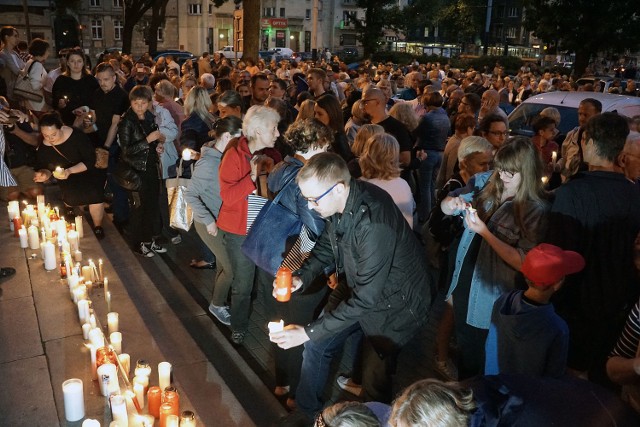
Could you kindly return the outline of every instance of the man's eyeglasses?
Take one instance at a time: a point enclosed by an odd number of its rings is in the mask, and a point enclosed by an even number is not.
[[[337,185],[341,183],[342,182],[338,182],[332,186],[322,194],[320,196],[316,197],[304,197],[305,200],[314,204],[317,206],[319,205],[319,201],[324,197],[330,193]]]
[[[502,136],[506,137],[510,134],[509,133],[508,131],[501,132],[503,131],[488,131],[488,133],[494,136],[499,137],[497,136]]]

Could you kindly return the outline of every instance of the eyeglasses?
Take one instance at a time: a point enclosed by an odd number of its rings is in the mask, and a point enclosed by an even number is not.
[[[514,175],[518,173],[517,171],[509,171],[501,169],[496,169],[498,173],[503,175],[507,178],[510,179],[514,177]]]
[[[497,136],[502,136],[506,137],[510,134],[509,133],[508,131],[490,131],[486,132],[494,136],[499,137]]]
[[[316,197],[304,197],[305,200],[314,204],[317,206],[319,205],[319,201],[324,197],[330,193],[337,185],[341,183],[342,182],[338,182],[332,186],[322,194],[320,196]]]

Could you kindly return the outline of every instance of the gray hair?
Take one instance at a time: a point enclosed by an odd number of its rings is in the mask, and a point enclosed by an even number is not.
[[[482,137],[478,136],[470,136],[463,139],[460,144],[458,150],[458,161],[461,162],[468,157],[476,153],[491,152],[494,148],[488,140]]]
[[[272,108],[261,105],[255,105],[248,109],[243,121],[243,133],[249,140],[253,140],[256,136],[259,129],[264,129],[269,128],[277,124],[280,120],[280,115]]]
[[[200,77],[200,81],[201,85],[207,89],[213,89],[215,86],[215,78],[212,74],[208,73],[203,73]]]

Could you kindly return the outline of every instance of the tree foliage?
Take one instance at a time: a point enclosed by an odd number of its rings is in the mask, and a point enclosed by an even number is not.
[[[535,36],[547,43],[553,42],[559,46],[559,50],[572,52],[576,53],[575,70],[579,75],[583,73],[591,57],[601,52],[619,53],[637,46],[640,41],[640,3],[636,0],[609,0],[605,2],[598,2],[590,0],[524,0],[525,11],[525,26],[534,32]]]
[[[379,49],[380,42],[384,34],[384,29],[399,30],[404,26],[401,23],[403,16],[395,0],[357,0],[356,5],[361,8],[365,8],[365,18],[363,21],[359,20],[353,23],[358,34],[358,37],[363,46],[364,56],[367,57]]]
[[[483,30],[483,26],[486,14],[486,1],[482,0],[444,0],[437,14],[437,20],[440,28],[446,36],[448,41],[462,43],[473,42],[476,37],[482,34]]]

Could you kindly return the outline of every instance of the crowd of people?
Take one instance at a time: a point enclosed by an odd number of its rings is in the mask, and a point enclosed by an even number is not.
[[[508,113],[527,97],[547,91],[598,90],[544,69],[539,74],[524,66],[513,78],[497,63],[494,70],[461,70],[435,63],[398,65],[365,61],[355,70],[330,57],[318,61],[230,61],[216,54],[179,64],[169,55],[155,62],[148,56],[106,54],[92,71],[81,49],[66,49],[58,53],[59,67],[47,72],[44,67],[51,46],[42,39],[33,39],[25,56],[18,55],[18,31],[11,26],[0,29],[2,199],[34,198],[55,178],[69,216],[87,206],[96,238],[103,238],[105,211],[130,242],[131,250],[145,258],[168,251],[159,238],[164,234],[172,244],[181,244],[181,232],[170,227],[165,180],[180,177],[190,180],[184,197],[194,214],[201,258],[190,261],[193,268],[217,269],[209,311],[221,323],[231,328],[231,342],[243,344],[249,325],[254,289],[261,288],[269,318],[285,320],[285,328],[269,333],[275,352],[276,393],[292,411],[288,422],[302,425],[428,425],[435,418],[448,420],[443,425],[478,425],[478,417],[495,416],[495,410],[479,410],[492,402],[485,383],[475,386],[426,380],[409,387],[395,401],[394,407],[341,404],[323,410],[331,363],[349,338],[355,343],[353,371],[338,378],[339,385],[362,399],[389,404],[393,401],[392,379],[400,351],[427,324],[434,302],[444,295],[445,308],[438,327],[434,368],[447,382],[477,378],[477,375],[518,376],[505,381],[513,390],[535,388],[537,380],[573,382],[577,376],[614,390],[624,384],[625,395],[640,408],[640,120],[605,112],[597,99],[586,98],[579,107],[579,126],[566,135],[557,135],[561,114],[547,107],[533,121],[533,138],[509,137]],[[252,201],[258,194],[285,208],[301,225],[281,260],[293,269],[292,296],[288,303],[273,297],[274,272],[259,268],[243,248],[253,222]],[[340,424],[337,421],[346,411],[371,420]],[[27,79],[34,95],[27,98],[17,82]],[[637,95],[634,84],[626,84],[625,95]]]

